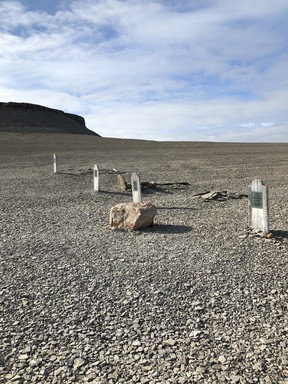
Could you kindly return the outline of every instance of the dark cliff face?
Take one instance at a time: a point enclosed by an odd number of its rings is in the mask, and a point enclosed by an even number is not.
[[[63,112],[63,111],[35,104],[10,102],[6,103],[0,102],[0,132],[37,133],[63,133],[82,134],[98,136],[95,132],[91,131],[86,127],[84,118],[77,115]]]

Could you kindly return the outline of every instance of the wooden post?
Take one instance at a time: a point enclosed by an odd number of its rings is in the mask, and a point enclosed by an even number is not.
[[[54,173],[57,173],[57,161],[56,154],[53,154],[53,159]]]
[[[97,164],[95,164],[93,170],[93,175],[94,187],[94,191],[99,191],[99,169]]]
[[[269,232],[269,210],[268,193],[268,189],[260,179],[254,180],[249,188],[249,227],[263,232],[264,235],[267,235]]]
[[[133,202],[136,203],[140,203],[142,202],[141,191],[141,186],[139,177],[134,171],[131,176],[131,182],[132,192]]]

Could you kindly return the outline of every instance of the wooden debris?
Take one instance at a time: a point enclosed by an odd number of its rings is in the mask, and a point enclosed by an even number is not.
[[[154,181],[148,182],[150,181],[141,181],[141,190],[152,191],[158,191],[167,190],[167,186],[168,188],[170,187],[174,189],[182,189],[190,186],[190,183],[186,182],[173,182],[161,183],[157,183]],[[123,179],[125,182],[127,187],[126,191],[131,191],[131,183],[125,181],[124,177]],[[122,191],[121,186],[120,184],[119,186],[119,176],[118,178],[118,186],[120,191]]]
[[[225,201],[229,199],[238,199],[247,198],[249,194],[243,194],[225,191],[206,191],[206,192],[193,194],[192,197],[198,197],[202,199],[206,202],[213,201]]]
[[[241,238],[245,239],[249,238],[248,237],[260,239],[272,240],[275,244],[276,243],[282,242],[283,238],[284,237],[278,236],[276,236],[276,235],[273,231],[266,234],[266,233],[260,230],[255,229],[250,227],[246,224],[244,226],[244,233],[238,236]]]

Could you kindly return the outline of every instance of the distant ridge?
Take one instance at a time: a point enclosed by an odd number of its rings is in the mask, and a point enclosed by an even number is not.
[[[63,112],[63,111],[35,104],[28,103],[8,102],[9,103],[0,102],[0,132],[31,133],[64,133],[100,136],[86,127],[85,120],[82,116]]]

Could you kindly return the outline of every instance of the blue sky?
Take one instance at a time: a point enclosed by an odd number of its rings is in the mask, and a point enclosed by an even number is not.
[[[159,140],[167,140],[265,142],[288,142],[288,4],[287,0],[117,0],[22,0],[16,1],[0,0],[0,101],[31,102],[82,115],[88,127],[103,136]]]

